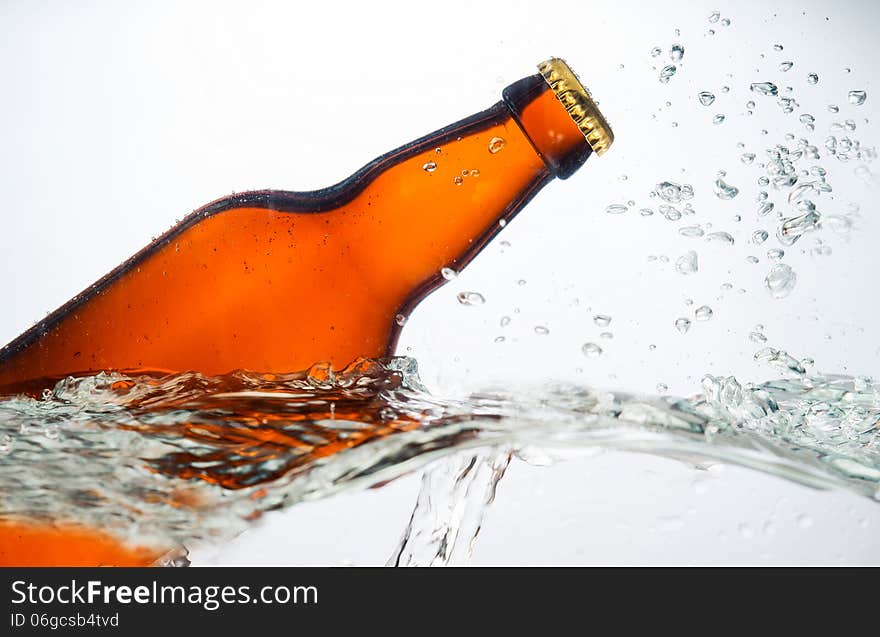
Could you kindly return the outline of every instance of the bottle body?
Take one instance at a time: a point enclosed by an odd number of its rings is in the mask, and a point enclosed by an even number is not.
[[[504,102],[385,155],[335,187],[309,193],[262,191],[225,197],[196,211],[145,249],[0,351],[0,391],[36,392],[67,375],[86,375],[109,369],[131,373],[193,371],[219,375],[235,369],[281,372],[304,369],[321,360],[340,367],[359,357],[379,357],[391,354],[406,316],[424,296],[444,282],[440,269],[461,270],[531,197],[563,169],[551,162],[556,155],[580,166],[591,149],[539,74],[508,87]]]

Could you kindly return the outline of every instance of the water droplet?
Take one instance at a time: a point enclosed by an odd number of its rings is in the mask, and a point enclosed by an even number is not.
[[[721,114],[716,114],[713,118],[713,124],[718,125],[724,122],[725,120],[725,115]]]
[[[724,245],[734,245],[735,241],[733,237],[728,233],[723,231],[717,231],[707,235],[705,239],[709,242]]]
[[[657,57],[661,55],[662,51],[660,47],[654,47],[651,51],[651,56],[653,57]]]
[[[815,118],[811,114],[805,113],[799,116],[799,121],[804,124],[807,129],[811,131],[815,129]]]
[[[432,161],[425,163],[422,167],[426,172],[431,173],[435,171],[437,167],[436,163]]]
[[[773,47],[774,50],[778,52],[778,51],[782,51],[784,47],[780,44],[774,44]]]
[[[653,192],[663,200],[669,203],[678,203],[682,201],[686,201],[692,199],[694,195],[692,186],[688,184],[680,185],[676,183],[668,181],[664,181],[656,185]]]
[[[500,319],[499,323],[501,327],[505,327],[510,324],[511,320],[509,316],[504,316]]]
[[[755,102],[750,100],[746,104],[747,109],[755,109],[756,105]]]
[[[504,147],[506,143],[505,139],[496,136],[496,137],[491,138],[488,145],[488,149],[491,154],[496,154],[501,151]]]
[[[747,164],[747,165],[752,164],[756,156],[752,153],[744,153],[741,155],[741,159],[742,163]]]
[[[600,356],[603,352],[602,348],[598,345],[592,342],[587,342],[582,346],[581,350],[583,354],[588,357],[593,358]]]
[[[698,94],[699,102],[704,106],[710,106],[715,100],[715,96],[712,92],[703,91]]]
[[[756,230],[752,235],[752,242],[757,245],[763,244],[769,236],[767,231],[763,230]]]
[[[773,267],[765,279],[765,287],[773,298],[783,298],[789,295],[796,285],[797,277],[795,272],[787,264],[777,263]]]
[[[697,225],[689,226],[683,227],[679,229],[679,234],[686,237],[702,237],[704,233],[703,229]]]
[[[441,275],[445,280],[450,281],[455,279],[458,275],[456,271],[451,268],[445,267],[440,270]]]
[[[607,327],[610,323],[612,319],[609,315],[598,314],[593,317],[593,322],[599,327]]]
[[[647,208],[641,208],[639,212],[641,216],[652,216],[654,213],[653,209]]]
[[[406,322],[407,318],[405,315],[401,314],[397,314],[395,317],[395,321],[398,326],[403,326]]]
[[[656,390],[658,394],[664,394],[668,391],[668,387],[665,383],[661,382],[658,382],[656,386]]]
[[[683,58],[684,52],[684,47],[679,44],[673,44],[670,50],[670,59],[674,62],[679,62]]]
[[[725,18],[721,20],[721,24],[726,27],[727,25],[728,27],[731,23],[731,21],[729,18]]]
[[[728,200],[732,199],[738,195],[739,191],[737,187],[728,184],[720,178],[715,181],[714,188],[715,193],[718,198],[724,200]]]
[[[858,106],[863,104],[866,100],[867,95],[866,91],[862,90],[855,90],[853,91],[849,91],[848,95],[848,99],[849,103]]]
[[[760,82],[758,83],[752,83],[750,86],[751,91],[758,93],[765,96],[774,96],[778,95],[778,87],[774,84],[770,82]]]
[[[757,344],[762,344],[767,342],[767,338],[764,334],[759,331],[752,331],[749,335],[749,339],[753,342]]]
[[[691,323],[690,319],[683,317],[676,319],[674,324],[676,329],[682,334],[685,334],[690,329]]]
[[[453,179],[454,184],[458,186],[460,186],[463,184],[463,180],[461,176],[455,176]]]
[[[609,214],[621,214],[627,212],[628,210],[627,206],[620,204],[611,204],[606,207],[605,212]]]
[[[676,261],[675,267],[677,272],[683,275],[690,275],[695,274],[698,270],[698,254],[692,250],[679,257]]]
[[[793,67],[794,63],[790,61],[783,61],[785,62],[781,62],[779,66],[779,70],[783,72],[787,72],[788,71]]]
[[[717,23],[720,18],[720,12],[716,11],[714,11],[709,15],[708,19],[708,23]]]
[[[677,69],[675,65],[667,65],[660,71],[659,78],[660,83],[668,83],[671,78],[676,72]]]
[[[808,84],[813,85],[817,84],[819,80],[818,75],[814,73],[811,73],[807,75],[807,80]]]
[[[485,303],[485,299],[483,295],[477,292],[472,292],[465,291],[458,293],[457,298],[460,304],[468,306],[473,306],[482,305]]]
[[[506,338],[503,336],[498,336],[494,338],[494,343],[501,343],[505,342]]]
[[[805,529],[809,528],[813,525],[813,521],[811,517],[807,514],[799,514],[796,519],[797,523],[800,528]]]
[[[613,333],[607,331],[605,332],[600,333],[600,338],[604,339],[609,340],[613,338]]]
[[[546,326],[540,325],[535,325],[534,330],[535,334],[542,336],[544,336],[549,335],[550,331]]]

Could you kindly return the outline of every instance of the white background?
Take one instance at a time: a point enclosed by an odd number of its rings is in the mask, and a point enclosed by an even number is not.
[[[554,54],[567,58],[590,88],[615,128],[617,141],[606,157],[594,158],[569,181],[550,184],[460,278],[424,302],[407,323],[399,352],[418,357],[425,382],[438,393],[467,391],[483,385],[567,379],[597,386],[652,392],[660,381],[676,394],[694,394],[704,373],[734,373],[742,380],[762,380],[774,373],[753,363],[748,331],[762,322],[772,345],[815,359],[820,370],[880,376],[880,326],[877,321],[876,184],[853,175],[854,166],[822,160],[835,193],[816,202],[824,214],[842,214],[852,202],[862,206],[859,227],[849,238],[821,232],[832,255],[811,257],[812,236],[803,240],[785,257],[800,277],[791,297],[774,301],[760,287],[769,266],[764,251],[747,243],[756,223],[757,168],[742,166],[738,155],[783,142],[784,133],[806,134],[796,116],[811,112],[818,120],[813,142],[821,147],[829,123],[853,117],[863,146],[875,146],[878,109],[876,55],[880,8],[873,2],[616,2],[261,3],[7,2],[0,4],[0,167],[2,303],[0,342],[9,340],[142,247],[192,209],[232,191],[268,188],[307,190],[337,182],[377,155],[496,102],[504,85],[534,72],[534,64]],[[877,504],[842,493],[818,493],[738,469],[719,470],[706,479],[673,462],[618,453],[537,469],[516,463],[503,483],[474,557],[478,563],[880,562]],[[219,562],[382,562],[408,519],[418,482],[414,475],[378,491],[342,496],[279,514],[208,560]],[[696,217],[675,224],[662,218],[604,214],[609,203],[657,207],[649,192],[665,179],[694,185]],[[792,116],[747,89],[756,80],[792,86],[801,106]],[[737,238],[734,248],[714,247],[676,234],[680,224],[709,222]],[[686,279],[648,255],[676,257],[690,248],[700,254],[700,273]],[[684,62],[668,85],[656,80],[673,42],[685,46]],[[682,337],[672,323],[706,303],[716,314]],[[712,195],[712,182],[721,168],[742,193],[725,203]],[[612,340],[601,340],[591,317],[596,311],[612,316]],[[479,291],[488,301],[481,307],[461,307],[454,297],[461,290]],[[602,344],[604,356],[588,360],[579,351],[586,340]],[[867,89],[868,101],[858,109],[847,104],[846,92]],[[716,93],[716,104],[703,108],[695,96],[702,89]],[[731,21],[729,26],[706,21],[714,8]],[[776,70],[783,59],[796,63],[787,74]],[[745,114],[748,99],[758,102],[754,116]],[[721,126],[710,123],[716,112],[727,115]],[[834,118],[825,108],[833,102],[842,108]],[[805,81],[811,71],[821,78],[814,87]]]

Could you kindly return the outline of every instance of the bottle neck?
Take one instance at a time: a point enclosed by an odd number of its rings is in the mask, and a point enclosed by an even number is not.
[[[569,177],[583,165],[591,154],[592,150],[584,135],[566,111],[564,107],[541,75],[537,74],[522,79],[506,87],[503,92],[503,99],[516,121],[554,177],[565,179]]]

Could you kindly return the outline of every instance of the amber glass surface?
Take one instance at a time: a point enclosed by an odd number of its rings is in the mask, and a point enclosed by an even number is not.
[[[461,269],[553,176],[566,177],[590,154],[585,138],[538,74],[508,87],[503,102],[377,159],[341,184],[308,194],[265,190],[221,199],[196,211],[153,243],[0,351],[0,393],[24,392],[36,395],[62,377],[114,370],[132,373],[197,371],[214,376],[238,369],[272,372],[300,371],[321,360],[339,368],[360,357],[380,357],[392,353],[402,321],[425,295],[443,283],[441,268]],[[149,564],[158,553],[128,546],[101,532],[69,526],[44,527],[0,520],[0,564]]]

